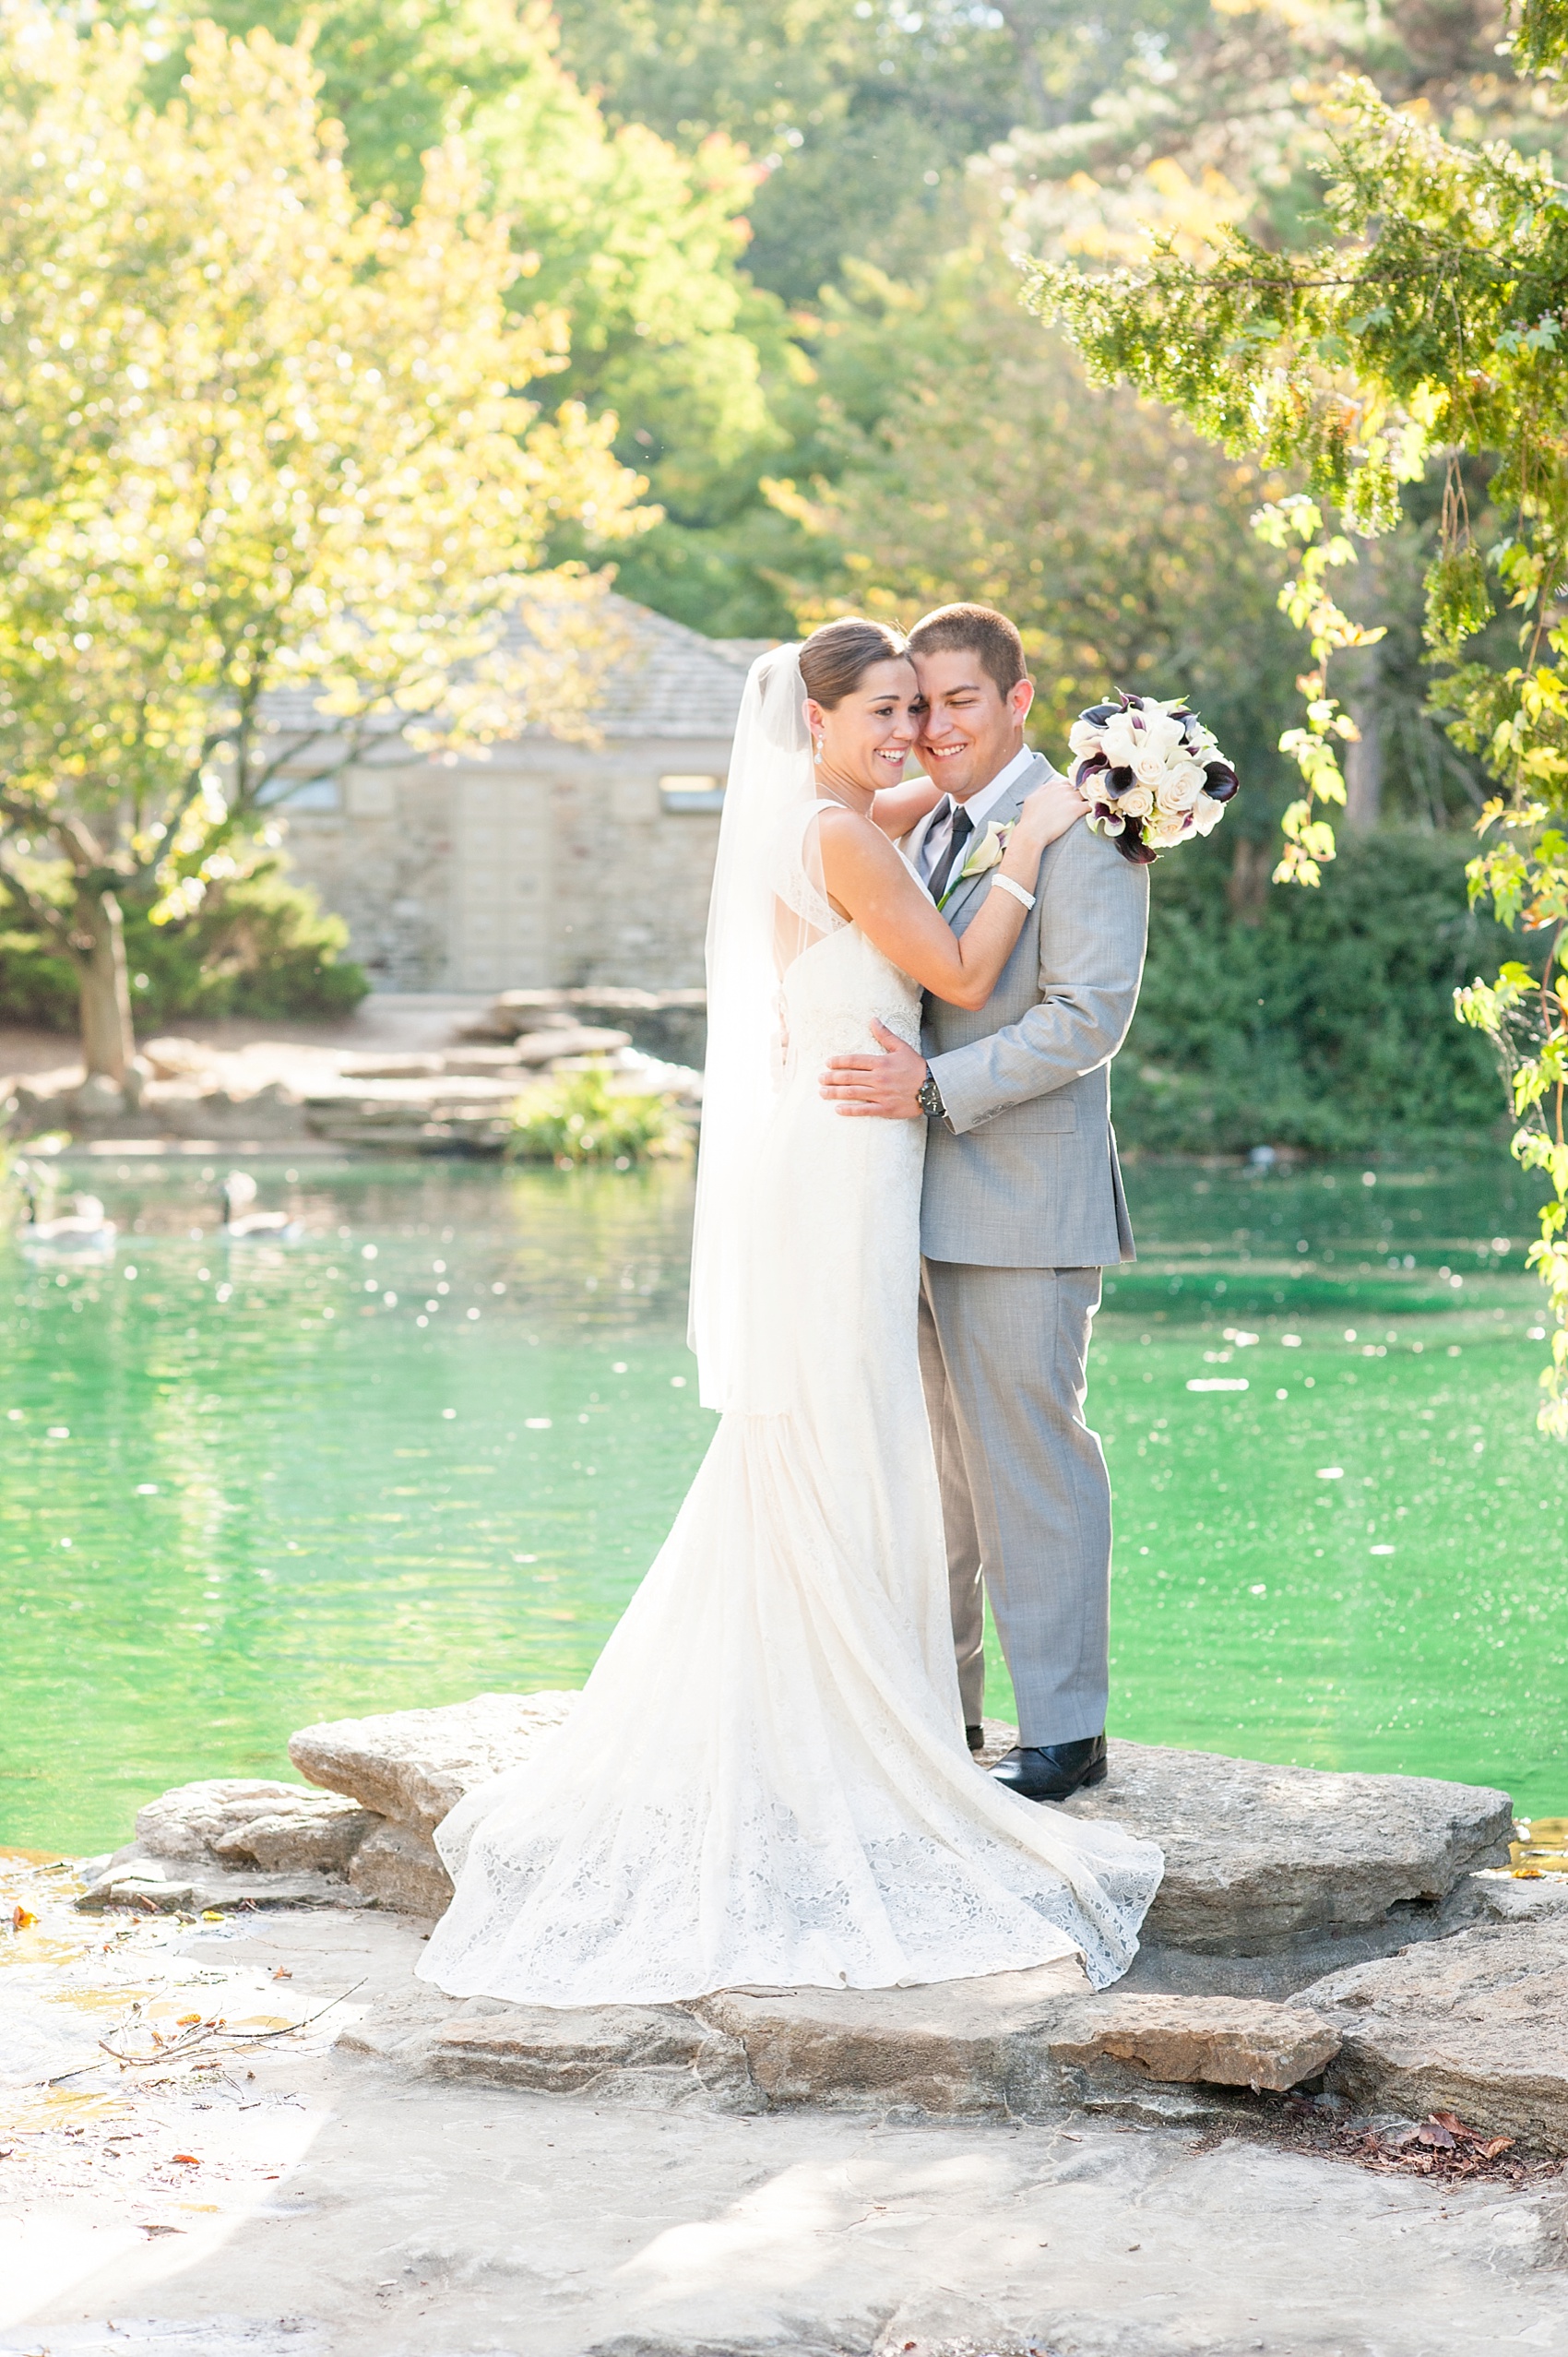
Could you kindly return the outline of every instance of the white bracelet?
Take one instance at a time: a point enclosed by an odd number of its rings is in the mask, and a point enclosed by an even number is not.
[[[993,887],[1002,889],[1018,900],[1026,911],[1032,911],[1036,903],[1036,896],[1030,893],[1020,884],[1004,875],[999,874],[993,879]]]

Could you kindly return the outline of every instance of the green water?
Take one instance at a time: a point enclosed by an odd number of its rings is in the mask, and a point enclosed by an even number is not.
[[[96,1848],[125,1839],[138,1803],[185,1777],[288,1772],[283,1740],[308,1720],[580,1681],[670,1521],[710,1432],[683,1340],[688,1178],[516,1173],[453,1163],[258,1168],[267,1201],[294,1211],[305,1232],[291,1247],[224,1245],[211,1181],[192,1165],[93,1161],[89,1180],[123,1228],[116,1262],[98,1271],[30,1268],[0,1239],[0,1840],[34,1848]],[[1131,1174],[1143,1260],[1114,1276],[1095,1344],[1090,1412],[1105,1437],[1118,1495],[1112,1726],[1136,1737],[1322,1765],[1452,1775],[1508,1785],[1524,1809],[1568,1806],[1564,1518],[1568,1456],[1533,1430],[1540,1297],[1522,1268],[1531,1221],[1524,1184],[1503,1161],[1463,1170],[1253,1173],[1148,1167]],[[1189,1383],[1246,1381],[1245,1391],[1191,1392]],[[998,1668],[989,1707],[1011,1708]]]

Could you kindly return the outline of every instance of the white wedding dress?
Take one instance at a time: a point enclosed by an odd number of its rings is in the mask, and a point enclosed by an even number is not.
[[[1160,1851],[1105,1822],[1080,1821],[1007,1793],[973,1764],[961,1728],[937,1480],[918,1365],[919,1209],[925,1124],[839,1116],[817,1092],[826,1056],[873,1048],[872,1018],[918,1042],[920,989],[826,902],[812,877],[813,802],[788,808],[768,856],[774,905],[795,927],[781,994],[785,1052],[725,1220],[722,1309],[738,1359],[721,1387],[742,1403],[725,1412],[671,1532],[566,1720],[523,1765],[469,1794],[436,1833],[457,1892],[417,1970],[450,1993],[564,2006],[676,2000],[739,1985],[887,1987],[994,1973],[1079,1952],[1096,1986],[1124,1971],[1162,1869]]]

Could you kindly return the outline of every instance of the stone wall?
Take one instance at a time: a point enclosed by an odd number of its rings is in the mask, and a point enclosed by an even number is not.
[[[719,825],[717,809],[671,807],[659,782],[664,776],[724,776],[731,749],[726,739],[655,737],[580,748],[543,738],[501,746],[489,762],[425,763],[350,769],[333,808],[298,808],[284,815],[290,869],[350,924],[350,950],[381,989],[417,991],[620,984],[666,991],[701,984],[707,909]]]

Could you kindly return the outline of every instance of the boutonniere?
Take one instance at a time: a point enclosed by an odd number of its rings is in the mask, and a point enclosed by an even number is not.
[[[1012,824],[1004,826],[992,821],[944,896],[941,905],[944,907],[959,883],[986,873],[1000,863],[1005,852],[1012,830]]]

